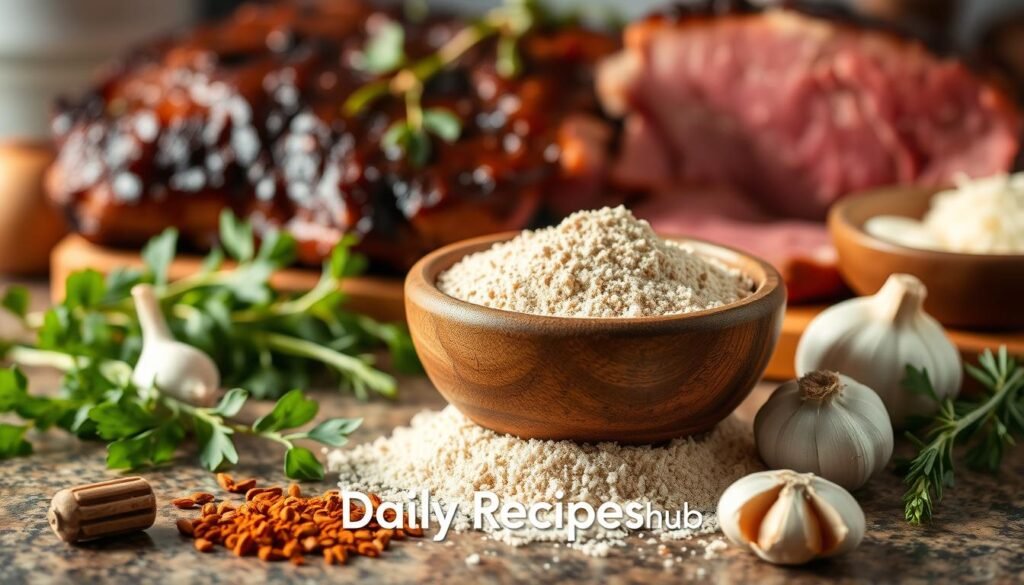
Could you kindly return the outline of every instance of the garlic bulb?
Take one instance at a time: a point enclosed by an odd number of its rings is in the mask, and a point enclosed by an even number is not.
[[[132,290],[143,336],[143,349],[132,374],[132,382],[139,388],[155,387],[160,391],[182,401],[199,406],[211,406],[216,402],[220,379],[219,370],[211,358],[203,352],[189,345],[175,340],[161,311],[152,287],[148,285],[137,285]]]
[[[740,479],[727,488],[719,500],[717,511],[719,524],[728,539],[739,546],[747,547],[764,560],[772,563],[790,565],[803,564],[816,558],[836,556],[850,552],[858,546],[864,535],[866,524],[863,512],[853,497],[840,486],[809,473],[802,474],[789,470],[779,470],[754,473]]]
[[[792,469],[799,472],[811,472],[851,490],[863,486],[871,476],[885,467],[892,455],[894,444],[893,430],[883,402],[873,390],[845,376],[826,371],[816,371],[778,387],[754,418],[754,430],[757,447],[764,462],[772,469]]]
[[[901,386],[908,365],[926,369],[938,397],[955,396],[961,387],[962,373],[959,352],[946,336],[940,324],[922,310],[926,289],[916,277],[905,274],[893,274],[876,295],[849,300],[838,304],[824,311],[809,324],[798,344],[795,363],[798,376],[817,370],[832,370],[851,377],[876,391],[884,402],[895,427],[903,428],[911,415],[927,416],[934,413],[938,406],[933,399],[912,393]]]

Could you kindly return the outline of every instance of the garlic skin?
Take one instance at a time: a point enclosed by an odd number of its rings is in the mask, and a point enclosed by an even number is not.
[[[916,277],[906,274],[892,274],[876,295],[844,301],[822,312],[808,325],[797,347],[795,366],[798,376],[817,370],[828,370],[840,372],[872,388],[883,400],[896,429],[905,428],[910,416],[928,416],[937,411],[939,405],[928,397],[914,394],[902,387],[907,365],[926,369],[939,398],[953,397],[958,393],[962,382],[962,367],[958,350],[946,336],[940,324],[922,310],[927,288]]]
[[[761,457],[769,468],[813,473],[850,490],[860,488],[876,473],[883,469],[891,458],[894,446],[892,426],[883,402],[873,390],[848,377],[825,371],[816,371],[778,387],[758,412],[754,421],[755,440]]]
[[[842,555],[855,549],[863,538],[866,527],[865,516],[854,498],[840,486],[809,473],[801,474],[788,469],[753,473],[738,480],[725,490],[718,503],[717,514],[720,526],[727,538],[735,544],[752,550],[761,559],[775,564],[796,565],[820,558]]]
[[[132,292],[143,336],[143,349],[132,373],[132,382],[139,388],[156,387],[159,391],[179,400],[198,406],[212,406],[217,402],[220,376],[217,366],[207,354],[174,338],[161,311],[152,286],[143,284],[135,286]]]

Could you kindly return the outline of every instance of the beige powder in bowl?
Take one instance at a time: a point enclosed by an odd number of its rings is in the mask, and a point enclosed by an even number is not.
[[[438,276],[437,285],[442,292],[461,300],[497,309],[541,315],[573,317],[639,317],[678,314],[711,309],[741,300],[751,293],[753,283],[740,272],[713,259],[700,256],[684,244],[666,241],[657,236],[646,221],[637,219],[624,206],[574,213],[554,227],[523,233],[511,240],[466,257]]]

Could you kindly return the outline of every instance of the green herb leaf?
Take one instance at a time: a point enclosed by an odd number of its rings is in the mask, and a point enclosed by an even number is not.
[[[9,368],[0,369],[0,412],[8,412],[13,410],[27,399],[27,379],[17,366]]]
[[[133,436],[156,426],[156,419],[136,401],[127,399],[116,402],[107,402],[96,405],[89,413],[89,418],[96,423],[96,429],[99,436],[104,439],[115,440]]]
[[[253,230],[250,223],[240,220],[229,210],[225,209],[220,215],[219,234],[221,245],[228,255],[241,262],[247,262],[253,259],[255,248]]]
[[[423,127],[446,142],[453,143],[460,137],[462,129],[462,124],[458,117],[450,110],[439,108],[430,108],[423,111]]]
[[[64,304],[68,309],[74,309],[79,307],[87,309],[95,306],[103,300],[106,291],[106,287],[103,275],[93,269],[87,269],[74,272],[66,279],[66,293]]]
[[[246,390],[239,388],[235,388],[228,391],[222,398],[217,406],[213,411],[214,414],[227,418],[235,416],[242,408],[250,394]]]
[[[162,424],[153,431],[152,438],[152,445],[150,459],[153,464],[161,464],[172,460],[177,449],[184,439],[186,435],[186,431],[177,420],[171,420]]]
[[[347,443],[349,435],[357,429],[362,423],[363,419],[359,418],[354,419],[338,418],[326,420],[318,424],[307,432],[289,436],[294,439],[307,438],[329,446],[340,447]]]
[[[153,449],[152,432],[148,431],[137,436],[124,438],[110,443],[107,447],[107,467],[111,469],[137,469],[146,465],[152,460],[154,448]]]
[[[224,254],[220,247],[215,247],[204,257],[200,271],[203,274],[209,274],[218,270],[222,267],[224,259]]]
[[[168,228],[148,242],[143,248],[141,254],[150,275],[156,285],[160,287],[166,285],[168,277],[168,269],[176,254],[178,231],[173,228]]]
[[[306,399],[302,391],[298,389],[294,389],[283,396],[278,400],[271,412],[257,420],[253,425],[253,429],[258,432],[270,432],[299,427],[313,419],[318,411],[318,404],[315,400]]]
[[[7,310],[18,317],[24,320],[29,304],[29,294],[26,288],[21,286],[9,286],[0,301],[0,305]]]
[[[257,259],[263,261],[276,268],[282,268],[289,265],[295,260],[296,254],[296,241],[289,233],[274,229],[275,230],[268,230],[263,236]]]
[[[369,73],[380,74],[391,72],[401,67],[405,60],[404,48],[405,34],[403,27],[394,21],[387,21],[380,26],[370,37],[364,49],[359,64],[359,68]]]
[[[323,479],[324,472],[321,464],[310,450],[302,447],[291,447],[286,453],[284,468],[286,476],[292,479],[305,480],[319,480]]]
[[[0,459],[4,459],[21,456],[29,455],[32,451],[32,447],[30,443],[24,439],[24,435],[28,427],[8,424],[4,423],[0,423]]]
[[[919,369],[909,364],[905,368],[905,375],[901,382],[902,387],[913,393],[930,397],[937,403],[941,402],[930,381],[926,368]]]
[[[238,455],[230,436],[231,430],[220,425],[215,426],[205,419],[195,418],[195,427],[197,439],[200,446],[200,462],[204,468],[210,471],[219,471],[228,465],[237,463]]]
[[[106,278],[106,293],[102,302],[107,303],[113,303],[130,296],[130,292],[133,287],[143,282],[143,273],[139,270],[133,268],[119,267],[109,272]]]
[[[395,121],[382,136],[381,144],[389,158],[396,159],[403,157],[407,158],[412,165],[418,168],[423,166],[429,161],[432,149],[429,137],[422,129],[413,128],[405,121]]]

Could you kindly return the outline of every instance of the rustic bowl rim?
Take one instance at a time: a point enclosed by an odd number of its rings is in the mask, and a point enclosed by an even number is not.
[[[940,192],[948,190],[949,186],[928,188],[899,186],[888,186],[852,194],[833,205],[828,214],[828,224],[834,238],[838,237],[836,232],[843,229],[856,245],[880,252],[922,260],[967,263],[979,262],[984,263],[1010,263],[1024,261],[1024,253],[1006,254],[971,253],[928,249],[911,247],[881,238],[867,232],[864,228],[865,221],[856,223],[850,216],[858,208],[871,202],[880,201],[897,194],[931,198]],[[889,214],[875,214],[874,217]]]
[[[759,269],[762,274],[745,274],[757,284],[753,292],[742,300],[708,310],[666,315],[631,317],[584,317],[543,315],[492,308],[459,299],[442,292],[437,286],[436,277],[469,254],[483,250],[491,245],[510,240],[522,231],[508,231],[468,239],[453,243],[438,249],[421,258],[408,273],[406,280],[406,298],[432,313],[442,313],[450,317],[458,317],[460,321],[486,324],[503,323],[516,323],[523,329],[570,330],[574,333],[618,332],[641,327],[648,332],[661,328],[666,331],[703,328],[714,329],[716,324],[744,322],[767,316],[786,302],[784,281],[777,269],[761,258],[728,246],[679,235],[660,235],[666,240],[685,243],[741,258]],[[735,268],[741,268],[717,256],[711,256]]]

